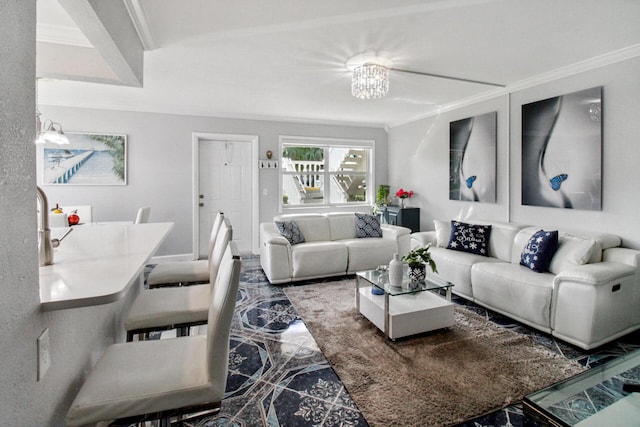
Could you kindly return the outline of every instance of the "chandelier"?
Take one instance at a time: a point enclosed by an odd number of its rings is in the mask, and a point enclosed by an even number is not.
[[[357,98],[362,99],[376,99],[384,97],[388,93],[389,87],[389,69],[385,66],[373,63],[366,63],[354,68],[352,78],[352,95]]]
[[[360,99],[378,99],[383,97],[389,92],[389,75],[391,71],[451,80],[475,84],[486,85],[505,88],[505,85],[497,83],[443,75],[405,69],[396,68],[391,60],[384,56],[379,56],[376,52],[368,51],[357,55],[348,60],[346,66],[352,73],[352,78],[351,91],[353,96]]]

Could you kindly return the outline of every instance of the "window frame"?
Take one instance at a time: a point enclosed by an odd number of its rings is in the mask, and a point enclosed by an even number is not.
[[[284,171],[283,160],[281,157],[278,176],[278,200],[279,212],[284,212],[298,210],[314,210],[336,207],[355,207],[370,206],[374,203],[375,173],[375,139],[360,139],[346,138],[279,135],[279,154],[282,158],[283,149],[287,146],[316,147],[325,149],[324,162],[324,170],[318,173],[323,176],[324,188],[323,202],[319,203],[292,205],[284,205],[283,200],[283,180],[285,175],[293,175],[297,172]],[[329,167],[329,157],[325,151],[329,148],[352,148],[369,150],[366,175],[366,200],[362,202],[341,203],[331,203],[330,176],[339,175],[341,171],[331,171]]]

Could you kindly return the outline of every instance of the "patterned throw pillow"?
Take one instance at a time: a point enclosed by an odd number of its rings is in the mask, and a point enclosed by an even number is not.
[[[369,237],[382,238],[382,232],[379,220],[377,216],[359,213],[355,213],[356,217],[356,237],[361,238]]]
[[[521,254],[520,264],[527,267],[536,272],[545,272],[549,267],[550,262],[558,247],[558,230],[552,231],[539,230],[531,237]]]
[[[451,220],[451,233],[447,248],[449,249],[471,253],[479,255],[488,256],[488,246],[492,225],[477,225]]]
[[[293,245],[305,242],[305,238],[294,221],[274,221],[281,235],[287,239],[289,243]]]

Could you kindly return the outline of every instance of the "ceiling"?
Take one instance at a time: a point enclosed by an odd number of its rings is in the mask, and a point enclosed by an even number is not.
[[[636,0],[365,0],[118,0],[38,0],[37,65],[40,104],[211,116],[336,123],[375,126],[395,126],[451,108],[549,79],[640,55],[640,3]],[[363,52],[374,52],[392,60],[396,68],[501,84],[504,88],[391,70],[389,95],[379,100],[360,100],[351,96],[348,59]]]

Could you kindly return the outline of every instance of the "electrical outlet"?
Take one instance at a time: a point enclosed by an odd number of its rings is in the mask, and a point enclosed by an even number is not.
[[[37,381],[40,381],[44,376],[51,365],[50,352],[49,334],[49,330],[47,327],[43,332],[37,340],[38,371]]]

